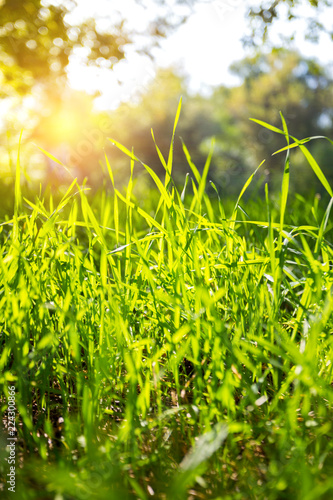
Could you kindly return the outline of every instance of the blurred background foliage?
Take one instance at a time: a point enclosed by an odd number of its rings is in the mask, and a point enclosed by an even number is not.
[[[152,82],[142,86],[134,101],[121,104],[117,109],[97,111],[94,106],[95,96],[72,90],[67,83],[67,67],[71,56],[85,47],[85,64],[112,68],[126,56],[125,47],[132,43],[139,51],[150,55],[152,47],[183,23],[190,14],[195,1],[176,0],[169,2],[154,0],[159,14],[147,25],[145,43],[137,43],[137,32],[126,25],[126,20],[116,16],[111,28],[101,29],[97,18],[74,22],[71,15],[78,3],[72,0],[60,2],[3,0],[0,4],[0,89],[1,133],[0,152],[2,211],[10,210],[11,203],[7,187],[13,183],[19,133],[23,127],[22,156],[25,175],[23,181],[25,189],[35,191],[40,182],[54,190],[71,179],[63,167],[42,153],[37,146],[47,151],[66,165],[81,182],[87,177],[89,185],[96,191],[103,182],[106,152],[119,183],[125,182],[129,171],[129,161],[107,139],[112,137],[134,151],[137,156],[162,176],[164,170],[156,152],[150,129],[154,131],[156,141],[163,154],[168,152],[174,117],[179,99],[183,95],[184,105],[175,141],[174,172],[176,182],[183,183],[188,169],[180,138],[184,141],[196,166],[202,170],[213,136],[216,142],[210,177],[225,197],[234,196],[240,189],[248,175],[266,158],[257,186],[260,192],[263,181],[269,182],[272,191],[279,185],[284,162],[282,155],[272,157],[272,153],[285,145],[285,139],[249,121],[251,117],[266,121],[280,128],[280,110],[285,117],[290,133],[298,138],[323,135],[332,137],[333,119],[333,82],[329,67],[323,67],[315,60],[301,56],[297,51],[263,44],[258,48],[258,37],[265,43],[268,31],[279,15],[278,4],[284,4],[291,20],[299,2],[287,0],[263,2],[260,8],[249,5],[249,33],[244,36],[244,43],[249,45],[249,37],[256,47],[249,56],[233,65],[232,69],[242,82],[235,87],[217,86],[207,95],[194,95],[190,92],[187,77],[179,68],[160,69]],[[304,159],[294,150],[292,157],[292,182],[297,183],[297,189],[305,194],[311,190],[320,190],[311,174],[303,175]],[[326,140],[315,141],[309,146],[329,180],[333,181],[332,148]],[[135,168],[138,192],[148,186],[149,181],[139,163]],[[312,34],[325,28],[312,18]],[[331,2],[309,0],[309,4],[318,8]]]

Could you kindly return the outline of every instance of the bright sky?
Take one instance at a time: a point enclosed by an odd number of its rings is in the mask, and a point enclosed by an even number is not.
[[[228,71],[229,65],[246,56],[241,40],[247,28],[245,17],[247,1],[242,0],[201,0],[195,7],[187,22],[174,33],[161,43],[161,48],[154,52],[158,66],[164,67],[173,65],[189,76],[190,90],[206,92],[210,87],[221,84],[230,85],[237,84],[237,79]],[[80,62],[79,57],[73,58],[69,68],[69,80],[73,88],[92,92],[98,89],[102,95],[97,101],[99,108],[114,109],[120,102],[128,100],[139,91],[143,89],[156,73],[156,65],[148,57],[136,54],[133,49],[129,49],[125,60],[118,63],[112,72],[106,69],[84,68]],[[128,26],[143,30],[148,18],[156,13],[156,5],[152,0],[149,9],[145,9],[133,0],[121,0],[121,14],[127,18]],[[319,46],[304,41],[300,33],[304,33],[305,24],[299,22],[294,24],[296,35],[296,45],[303,54],[311,56],[319,55],[322,62],[326,64],[330,61],[329,54],[332,48],[331,42],[323,37]],[[91,0],[81,0],[79,9],[75,13],[75,21],[94,15]],[[110,0],[94,0],[93,4],[96,12],[110,12]],[[303,4],[300,8],[303,16],[314,11]],[[102,22],[107,26],[110,20],[106,14]],[[251,4],[259,4],[263,0],[251,0]],[[272,38],[278,39],[277,34],[272,33]],[[284,30],[280,22],[280,32]],[[288,23],[288,31],[292,27]],[[321,19],[325,21],[325,14]],[[326,15],[326,21],[330,18]]]

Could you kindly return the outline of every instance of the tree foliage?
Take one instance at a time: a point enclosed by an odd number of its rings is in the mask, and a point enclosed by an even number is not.
[[[27,93],[35,83],[44,83],[57,77],[65,76],[70,57],[78,49],[84,49],[85,63],[99,66],[112,68],[115,64],[125,57],[125,49],[127,45],[135,41],[135,37],[138,33],[133,29],[127,28],[125,19],[120,16],[112,16],[110,11],[110,26],[102,29],[98,17],[87,19],[83,22],[76,22],[73,13],[79,4],[78,0],[68,0],[64,2],[46,2],[42,0],[0,0],[0,16],[1,20],[0,37],[0,70],[2,89],[0,93],[0,98],[17,92],[23,94]],[[160,6],[162,15],[150,20],[145,30],[146,37],[153,45],[160,37],[165,37],[168,32],[185,20],[184,16],[172,14],[170,8],[166,8],[164,0],[155,0]],[[149,54],[149,48],[145,46],[137,49]],[[182,4],[182,0],[176,0],[176,4]]]
[[[232,190],[238,190],[249,170],[253,169],[266,157],[266,171],[272,178],[281,165],[281,159],[270,155],[284,145],[283,138],[258,127],[247,119],[251,116],[280,126],[279,110],[284,114],[291,133],[301,138],[313,135],[332,135],[333,125],[333,82],[326,71],[314,60],[303,58],[298,53],[275,49],[269,54],[257,54],[234,65],[233,70],[244,82],[236,88],[219,87],[211,97],[189,97],[185,80],[172,71],[161,71],[136,104],[121,106],[116,112],[107,116],[108,124],[107,135],[115,138],[130,148],[134,146],[137,155],[162,176],[163,170],[153,142],[149,137],[151,126],[162,153],[166,154],[178,100],[182,93],[185,103],[177,133],[182,136],[200,171],[204,163],[211,136],[217,136],[217,145],[211,170],[215,182]],[[103,30],[96,18],[74,23],[72,14],[80,2],[73,0],[61,3],[42,0],[0,0],[0,12],[2,23],[0,30],[0,97],[27,94],[36,83],[44,84],[44,92],[40,93],[39,106],[35,113],[40,119],[33,133],[37,143],[57,156],[67,149],[83,175],[96,174],[103,146],[108,146],[115,165],[122,169],[125,161],[105,141],[106,133],[98,128],[98,115],[92,114],[92,100],[64,89],[63,81],[70,58],[78,49],[85,50],[86,63],[111,67],[126,56],[126,47],[135,40],[136,33],[128,28],[121,16],[112,20],[112,27]],[[147,35],[153,44],[183,21],[198,0],[152,0],[159,6],[158,15],[147,24]],[[251,10],[250,15],[263,29],[261,36],[267,36],[267,26],[274,24],[281,14],[281,6],[287,6],[290,21],[298,14],[301,0],[270,0]],[[176,178],[183,178],[185,162],[180,140],[176,138],[174,156]],[[331,0],[302,0],[319,12],[321,7],[331,5]],[[328,169],[331,157],[321,144],[319,152]],[[141,44],[138,50],[149,53],[148,47]],[[179,6],[178,14],[170,12],[174,6]],[[80,153],[86,148],[89,141],[89,153]],[[64,133],[68,129],[75,130],[75,134]],[[25,129],[34,127],[29,122]],[[72,123],[70,116],[77,116]],[[249,0],[249,7],[255,1]]]
[[[0,38],[0,51],[1,97],[17,92],[21,94],[27,93],[36,82],[43,82],[66,74],[66,69],[71,55],[79,48],[84,49],[86,63],[111,68],[119,61],[125,57],[126,45],[135,43],[137,31],[128,28],[125,17],[116,16],[115,7],[109,12],[110,26],[102,29],[98,18],[87,19],[83,22],[75,21],[76,17],[72,15],[79,4],[78,0],[69,0],[61,2],[37,0],[0,0],[0,15],[1,19]],[[170,2],[163,0],[153,0],[157,7],[155,16],[151,17],[144,29],[146,43],[137,46],[138,50],[150,55],[152,45],[186,20],[199,0],[174,0]],[[287,20],[291,20],[300,15],[298,10],[302,0],[266,0],[262,2],[259,7],[253,6],[253,2],[249,0],[249,19],[252,23],[253,30],[250,36],[244,37],[245,43],[252,45],[266,37],[268,29],[281,15],[281,6],[288,6]],[[302,1],[314,7],[314,14],[324,6],[332,6],[332,0],[303,0]],[[311,19],[309,33],[313,37],[323,28],[315,15]],[[138,4],[148,8],[149,2],[142,0]],[[142,38],[143,31],[139,34]]]
[[[326,70],[315,60],[303,57],[298,53],[285,50],[274,50],[270,53],[247,58],[233,65],[233,71],[244,80],[240,86],[228,89],[223,87],[217,89],[213,98],[216,103],[216,114],[219,118],[221,129],[219,137],[220,155],[232,160],[229,165],[232,169],[241,166],[254,169],[255,165],[266,159],[265,167],[267,175],[272,178],[281,170],[281,156],[271,156],[274,152],[285,145],[284,138],[251,122],[250,117],[262,120],[281,128],[280,110],[285,117],[290,133],[300,139],[315,135],[324,135],[331,136],[333,132],[333,80]],[[316,145],[329,154],[325,144],[316,142]],[[332,175],[331,168],[327,175]]]
[[[171,69],[161,70],[136,103],[122,105],[112,113],[103,113],[98,117],[86,111],[91,105],[80,96],[59,93],[59,97],[51,114],[42,120],[35,132],[35,142],[62,159],[81,177],[87,175],[90,181],[102,171],[98,165],[99,161],[103,162],[103,147],[105,147],[113,167],[119,174],[120,181],[129,170],[128,159],[105,139],[110,137],[122,143],[129,149],[133,147],[136,155],[163,177],[164,171],[150,133],[151,127],[162,154],[166,157],[168,153],[175,112],[181,94],[184,102],[174,145],[174,172],[176,180],[183,180],[188,168],[182,148],[180,137],[183,139],[198,169],[202,170],[213,136],[217,137],[211,172],[212,180],[229,196],[239,191],[250,173],[266,158],[262,171],[272,188],[280,184],[284,159],[281,155],[271,156],[275,151],[285,146],[284,137],[269,131],[250,121],[250,117],[260,119],[281,128],[280,110],[285,117],[290,133],[300,139],[315,135],[333,136],[333,80],[316,61],[286,50],[274,51],[268,54],[245,59],[234,65],[233,70],[242,80],[242,84],[232,88],[221,86],[209,97],[189,95],[185,79]],[[333,177],[331,166],[333,160],[330,145],[324,141],[313,141],[309,146],[328,177]],[[302,172],[304,164],[303,157],[294,150],[292,154],[292,181],[298,172],[298,189],[306,190],[312,184]],[[49,132],[59,130],[57,123],[66,123],[68,127],[61,127],[62,138]],[[80,125],[71,126],[70,110]],[[143,174],[144,170],[137,163],[134,174]],[[62,157],[67,141],[69,154]],[[75,138],[67,129],[73,128],[76,132]]]
[[[112,34],[102,33],[96,29],[96,24],[93,19],[76,26],[70,25],[66,20],[69,9],[63,5],[57,6],[51,4],[45,7],[45,3],[39,0],[22,1],[18,0],[7,0],[0,8],[2,24],[0,31],[0,68],[5,89],[4,93],[8,94],[11,87],[22,94],[30,90],[33,84],[37,82],[46,82],[50,77],[63,76],[70,57],[76,47],[87,47],[87,61],[101,62],[106,59],[113,63],[124,57],[123,46],[130,41],[119,25],[115,26]]]
[[[312,7],[311,13],[307,18],[307,29],[305,38],[314,42],[318,41],[320,33],[327,32],[333,39],[333,30],[325,26],[319,19],[318,15],[323,9],[333,6],[332,0],[263,0],[259,6],[249,0],[249,10],[248,14],[251,28],[248,35],[243,38],[245,45],[258,47],[267,40],[272,27],[277,21],[283,17],[290,25],[293,20],[304,18],[302,10]],[[292,40],[294,36],[293,30],[289,29],[288,33],[284,32],[282,37],[287,41]]]
[[[212,119],[214,107],[213,102],[200,96],[189,96],[185,78],[177,73],[172,69],[163,69],[158,72],[155,79],[146,89],[139,102],[130,106],[123,104],[113,115],[113,137],[123,143],[129,148],[133,147],[137,156],[154,169],[159,175],[163,176],[165,172],[157,153],[151,134],[152,129],[157,145],[166,159],[168,154],[175,115],[180,96],[183,98],[183,105],[174,145],[174,175],[177,180],[183,181],[186,165],[180,136],[191,152],[193,161],[198,164],[200,170],[205,163],[205,154],[200,150],[200,146],[205,140],[218,132],[218,123]],[[119,154],[114,150],[111,155]]]

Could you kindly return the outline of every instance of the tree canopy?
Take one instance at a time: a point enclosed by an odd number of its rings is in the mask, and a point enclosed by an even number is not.
[[[44,83],[48,80],[65,76],[65,72],[71,56],[79,49],[83,49],[86,64],[112,68],[118,62],[125,57],[125,47],[134,42],[137,31],[126,26],[126,19],[118,12],[110,11],[110,25],[102,27],[100,20],[97,16],[83,20],[75,20],[75,10],[79,5],[78,0],[67,0],[62,2],[38,0],[0,0],[0,15],[2,23],[0,30],[0,69],[2,88],[0,92],[0,97],[11,95],[14,91],[25,95],[35,83]],[[138,47],[138,51],[149,52],[147,37],[153,45],[159,38],[164,37],[172,29],[178,26],[185,19],[184,15],[171,14],[171,10],[164,0],[153,0],[160,6],[161,16],[151,18],[145,30],[146,45]],[[175,4],[183,4],[182,0],[175,0]],[[189,9],[183,11],[188,14]],[[102,13],[101,18],[106,14]]]
[[[252,117],[264,121],[281,128],[280,110],[285,117],[290,133],[300,139],[315,135],[331,136],[333,132],[333,81],[328,71],[313,59],[302,57],[299,53],[286,50],[274,50],[270,53],[249,57],[233,65],[232,70],[243,79],[243,83],[237,87],[231,88],[219,87],[213,97],[216,104],[215,116],[219,118],[221,129],[219,136],[219,154],[221,159],[226,158],[230,169],[253,168],[266,158],[265,168],[268,179],[280,178],[281,164],[281,157],[277,155],[272,157],[273,153],[286,145],[282,136],[263,128],[248,119]],[[331,159],[331,149],[323,141],[314,143],[309,147],[317,147],[320,143],[320,151],[326,153],[326,159],[322,164],[328,175],[333,175],[329,167]],[[301,168],[303,159],[294,155],[293,160],[295,166]]]
[[[330,25],[328,28],[319,18],[319,15],[325,7],[333,7],[333,0],[264,0],[257,6],[254,1],[249,0],[249,19],[251,28],[248,34],[243,37],[244,44],[256,47],[266,41],[274,25],[282,18],[291,25],[292,21],[302,19],[306,20],[307,24],[305,38],[313,42],[317,42],[321,32],[327,32],[333,40],[333,30]],[[287,42],[294,38],[295,34],[291,28],[288,33],[284,32],[283,37]],[[310,7],[309,15],[305,16],[302,10],[306,9]]]
[[[149,6],[156,4],[155,14],[150,16],[144,29],[140,31],[128,27],[125,17],[113,7],[108,16],[110,21],[107,26],[100,22],[105,13],[83,20],[74,15],[79,5],[78,0],[0,0],[0,15],[2,23],[0,30],[0,77],[1,83],[0,98],[14,93],[27,94],[35,83],[43,83],[66,76],[66,68],[72,55],[80,49],[87,64],[111,68],[126,56],[126,47],[130,44],[135,45],[138,50],[151,56],[152,45],[186,20],[195,5],[204,0],[174,0],[170,2],[163,0],[142,0],[138,3],[150,11]],[[291,21],[300,15],[299,8],[301,0],[265,0],[258,7],[253,0],[248,0],[249,14],[249,24],[252,20],[252,29],[244,39],[245,44],[256,45],[258,41],[266,38],[269,28],[282,14],[281,6],[287,8],[286,18]],[[325,28],[314,15],[310,20],[308,35],[314,38],[319,31]],[[323,7],[332,6],[332,0],[302,0],[313,7],[314,14]],[[141,38],[139,44],[136,37],[139,33]]]
[[[315,135],[333,136],[333,80],[326,70],[314,60],[286,50],[275,50],[270,53],[246,58],[234,65],[232,70],[242,78],[242,83],[236,87],[230,88],[223,86],[218,87],[211,96],[189,95],[185,78],[171,70],[160,70],[155,79],[146,89],[139,102],[122,105],[111,113],[104,112],[97,116],[89,112],[90,101],[72,91],[66,95],[60,92],[51,114],[41,120],[35,131],[35,141],[75,170],[75,176],[87,176],[91,182],[101,170],[95,168],[99,161],[103,162],[103,147],[105,147],[113,166],[121,178],[128,170],[128,158],[110,144],[105,137],[111,137],[125,145],[129,149],[134,148],[135,154],[163,178],[164,169],[159,159],[150,132],[152,127],[155,139],[163,155],[167,156],[175,112],[181,94],[183,98],[183,105],[174,145],[174,173],[176,181],[182,181],[188,169],[179,137],[183,139],[198,169],[202,170],[214,135],[216,144],[212,162],[211,175],[215,184],[230,194],[239,191],[250,173],[266,158],[262,173],[272,188],[281,182],[282,155],[271,156],[275,151],[285,146],[284,137],[261,127],[249,120],[251,116],[281,128],[280,110],[285,117],[290,133],[300,139]],[[310,142],[308,146],[318,159],[327,177],[331,178],[332,153],[329,143],[321,140]],[[293,172],[302,169],[304,164],[302,155],[293,150],[292,157]],[[298,180],[298,190],[306,189],[307,178],[302,173]],[[138,163],[135,169],[136,174],[143,171]],[[57,122],[64,123],[62,127],[57,126]]]
[[[102,147],[112,148],[106,140],[107,135],[115,138],[130,148],[134,146],[137,155],[162,175],[164,171],[156,154],[155,147],[150,137],[150,127],[153,127],[157,142],[164,154],[168,151],[170,133],[180,93],[186,101],[177,132],[184,140],[199,170],[204,163],[211,136],[216,135],[217,142],[212,171],[215,183],[237,190],[245,175],[266,158],[266,173],[273,177],[281,164],[279,157],[270,158],[272,153],[284,145],[281,137],[260,128],[247,119],[251,116],[279,126],[279,110],[284,114],[291,133],[301,138],[313,135],[332,135],[333,125],[332,80],[327,71],[312,59],[301,57],[298,53],[279,49],[246,58],[232,67],[243,83],[231,89],[220,85],[211,97],[189,96],[184,78],[171,71],[160,71],[139,102],[121,107],[111,115],[106,113],[107,133],[100,126],[100,117],[93,113],[92,98],[63,87],[67,68],[72,55],[83,49],[86,63],[111,68],[126,56],[126,46],[135,45],[137,31],[127,25],[122,15],[112,18],[108,27],[100,23],[97,17],[83,20],[73,14],[79,2],[75,0],[60,1],[32,0],[0,0],[0,12],[2,23],[0,30],[0,98],[13,95],[24,96],[34,87],[44,89],[38,94],[33,119],[28,121],[25,130],[36,142],[55,155],[68,155],[82,175],[95,176],[94,167],[102,157]],[[150,0],[160,7],[150,18],[145,40],[154,44],[182,22],[199,0]],[[267,26],[271,26],[281,15],[281,6],[285,6],[291,21],[299,12],[300,0],[263,1],[260,8],[253,6],[255,0],[249,0],[250,17],[265,28],[260,36],[267,36]],[[180,141],[176,139],[174,157],[176,177],[183,178],[184,158]],[[330,6],[331,0],[301,0],[319,13],[321,6]],[[322,144],[320,150],[324,168],[331,160],[330,154]],[[114,163],[121,169],[125,161],[112,150]],[[137,50],[149,54],[146,42],[137,45]],[[177,15],[172,13],[172,6],[178,6]],[[148,4],[148,0],[142,0],[142,4]],[[5,152],[5,140],[1,149]],[[165,13],[159,17],[156,13]]]

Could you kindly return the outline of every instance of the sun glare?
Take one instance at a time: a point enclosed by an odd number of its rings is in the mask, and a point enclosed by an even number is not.
[[[70,143],[76,140],[78,133],[80,129],[80,118],[75,110],[71,110],[61,109],[52,116],[51,122],[51,126],[49,130],[49,134],[51,134],[52,141],[56,143],[61,143],[65,142]]]

